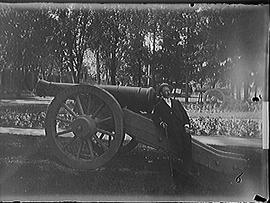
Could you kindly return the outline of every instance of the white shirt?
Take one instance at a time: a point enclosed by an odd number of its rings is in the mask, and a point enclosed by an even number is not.
[[[171,99],[169,98],[163,98],[166,103],[170,106],[171,109],[172,106]]]

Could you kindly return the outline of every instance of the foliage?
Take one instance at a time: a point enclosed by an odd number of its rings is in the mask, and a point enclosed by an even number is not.
[[[187,103],[183,103],[185,109],[191,112],[195,112],[214,113],[235,112],[249,112],[258,113],[262,111],[262,102],[243,102],[235,100],[234,102],[227,104],[224,106],[218,106],[215,104],[203,104]]]
[[[44,124],[46,115],[46,107],[42,107],[39,105],[21,105],[19,106],[2,106],[0,109],[0,126],[3,127],[11,127],[30,128],[44,128]]]
[[[261,120],[243,119],[228,118],[216,117],[210,117],[211,114],[207,113],[207,110],[203,110],[207,116],[191,117],[191,131],[192,135],[218,136],[224,136],[247,137],[261,137]],[[45,106],[35,105],[31,105],[31,108],[27,105],[23,105],[19,106],[13,106],[2,108],[0,108],[0,127],[9,127],[32,128],[44,128],[45,126],[46,109]],[[202,110],[198,109],[196,110],[192,110],[198,113]],[[190,108],[185,107],[190,111]]]
[[[176,6],[172,8],[161,5],[151,8],[144,6],[138,7],[115,5],[107,5],[103,7],[98,7],[80,4],[70,4],[60,7],[49,4],[42,4],[39,8],[27,6],[23,7],[2,4],[0,8],[0,56],[1,68],[21,68],[40,72],[45,78],[53,74],[62,75],[67,72],[72,75],[74,82],[80,82],[88,72],[83,62],[87,50],[94,53],[96,61],[96,79],[99,84],[102,79],[111,84],[130,84],[138,86],[144,86],[155,85],[164,81],[171,82],[187,83],[194,81],[202,86],[208,84],[213,87],[220,81],[225,85],[232,82],[237,83],[241,75],[243,81],[247,81],[252,71],[258,77],[263,77],[262,69],[265,56],[265,47],[267,35],[267,12],[264,6],[251,7],[247,6],[232,7],[228,6],[213,6],[199,5],[193,8]]]
[[[261,122],[257,120],[245,119],[246,120],[238,119],[225,119],[220,117],[216,118],[207,116],[207,117],[192,118],[191,121],[191,133],[192,135],[213,136],[222,136],[243,137],[252,138],[257,137],[257,138],[262,136],[261,126]]]

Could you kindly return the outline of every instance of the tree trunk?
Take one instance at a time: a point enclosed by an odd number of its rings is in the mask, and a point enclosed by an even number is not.
[[[105,73],[106,77],[106,84],[110,84],[110,69],[107,69],[106,67],[106,75]]]
[[[188,93],[188,71],[186,71],[186,75],[185,88],[185,103],[188,103],[189,96]]]
[[[60,83],[64,82],[63,81],[63,78],[62,69],[60,72]]]
[[[258,90],[257,85],[255,82],[254,87],[254,97],[257,97],[257,88]]]
[[[1,93],[2,85],[2,70],[0,70],[0,91]]]
[[[101,80],[100,77],[100,68],[99,53],[99,47],[96,51],[96,64],[97,78],[97,82],[99,85],[101,81],[99,80]]]
[[[248,92],[248,82],[246,81],[244,81],[244,101],[247,101],[248,99],[248,95],[249,97]]]
[[[83,66],[83,56],[84,54],[83,53],[85,52],[81,51],[80,54],[77,55],[78,61],[77,59],[77,64],[76,68],[78,72],[78,78],[77,80],[79,84],[83,78],[83,74],[84,76],[83,71],[84,73],[83,69],[82,64]]]
[[[152,75],[151,73],[152,77],[152,86],[154,87],[156,86],[155,75],[155,55],[156,55],[155,51],[156,35],[155,29],[154,28],[153,37],[153,49],[152,64],[151,69]]]
[[[112,53],[111,64],[110,76],[111,80],[111,85],[116,85],[116,79],[115,81],[116,73],[116,54],[114,49]]]
[[[141,79],[142,75],[141,70],[141,61],[139,58],[138,69],[138,87],[141,87],[142,83],[141,85]]]
[[[218,81],[218,79],[216,77],[212,82],[212,89],[214,89],[215,88]]]
[[[236,98],[237,100],[241,100],[241,85],[238,83],[236,86]]]
[[[199,103],[203,103],[203,93],[204,92],[200,91],[199,96]],[[203,83],[201,79],[200,83],[200,87],[202,91],[203,85]]]
[[[110,69],[111,68],[110,72],[111,82],[112,85],[116,85],[116,53],[118,38],[117,34],[114,39],[113,50],[111,56],[112,56],[111,59],[111,65]]]
[[[234,100],[235,98],[235,86],[234,82],[231,82],[231,86],[230,86],[232,94],[231,96]]]
[[[73,72],[75,73],[74,77],[74,81],[75,83],[79,83],[79,77],[80,73],[78,72]]]
[[[71,70],[71,75],[70,73],[71,77],[72,83],[76,83],[76,72],[72,71]]]

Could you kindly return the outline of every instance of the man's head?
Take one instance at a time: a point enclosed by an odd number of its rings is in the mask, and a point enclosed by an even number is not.
[[[169,84],[166,83],[162,83],[159,88],[159,95],[163,96],[165,98],[169,98],[171,96],[172,88]]]

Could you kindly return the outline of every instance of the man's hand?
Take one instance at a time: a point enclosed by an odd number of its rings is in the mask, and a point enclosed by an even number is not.
[[[186,133],[190,133],[190,128],[189,124],[185,124],[184,126]]]
[[[161,120],[160,125],[162,128],[166,128],[168,125],[166,122],[162,121]]]

